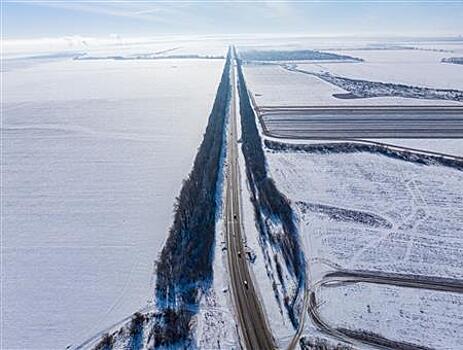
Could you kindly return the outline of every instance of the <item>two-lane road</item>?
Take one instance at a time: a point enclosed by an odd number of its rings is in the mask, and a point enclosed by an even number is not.
[[[232,67],[232,96],[230,114],[230,124],[228,129],[227,158],[228,167],[226,185],[225,220],[228,265],[232,298],[234,303],[241,341],[244,348],[260,350],[275,349],[274,340],[256,292],[246,256],[243,240],[243,230],[241,222],[240,181],[238,162],[236,96],[236,89],[235,66]]]

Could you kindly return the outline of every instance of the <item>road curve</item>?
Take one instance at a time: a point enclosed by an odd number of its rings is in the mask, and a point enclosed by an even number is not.
[[[339,270],[325,274],[319,281],[315,283],[310,294],[309,304],[307,310],[310,318],[315,326],[324,333],[351,345],[360,345],[365,344],[380,349],[390,349],[392,346],[387,346],[376,340],[360,339],[344,332],[343,330],[335,328],[323,320],[318,311],[318,306],[316,298],[316,290],[324,287],[336,287],[348,283],[365,283],[391,285],[399,287],[432,290],[442,292],[459,293],[463,293],[463,281],[454,279],[436,277],[420,276],[372,271],[364,271],[358,270],[354,271],[344,270]],[[414,344],[404,343],[383,338],[383,339],[394,344],[398,347],[417,350],[426,349],[426,347]]]
[[[404,350],[431,350],[424,346],[416,344],[393,340],[379,336],[369,338],[341,328],[334,328],[322,319],[318,311],[319,307],[316,299],[315,292],[310,292],[310,299],[308,307],[308,314],[314,325],[322,332],[330,336],[351,346],[358,347],[362,347],[366,345],[372,348],[383,350],[401,349]]]
[[[299,325],[294,336],[292,338],[287,348],[287,350],[293,350],[297,348],[299,344],[299,341],[304,330],[305,324],[306,314],[305,310],[310,308],[309,307],[309,291],[307,287],[304,287],[304,295],[302,311],[300,316]]]
[[[331,286],[335,286],[347,283],[364,283],[390,285],[400,287],[422,289],[454,293],[463,293],[463,281],[461,280],[447,278],[435,277],[389,273],[384,273],[372,271],[353,271],[344,270],[332,272],[327,274],[319,281],[318,285],[327,287]]]
[[[256,292],[245,252],[245,247],[243,243],[243,228],[241,223],[240,180],[238,161],[237,138],[236,91],[235,64],[232,68],[232,95],[230,113],[230,124],[228,129],[227,158],[228,167],[226,181],[225,210],[225,223],[227,250],[227,257],[231,291],[242,345],[245,349],[260,349],[264,350],[276,348],[275,343],[263,310]]]

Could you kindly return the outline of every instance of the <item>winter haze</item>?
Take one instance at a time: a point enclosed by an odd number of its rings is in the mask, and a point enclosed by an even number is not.
[[[463,4],[459,1],[162,1],[5,1],[1,2],[1,294],[0,349],[30,350],[79,349],[103,350],[192,349],[454,349],[463,348]]]

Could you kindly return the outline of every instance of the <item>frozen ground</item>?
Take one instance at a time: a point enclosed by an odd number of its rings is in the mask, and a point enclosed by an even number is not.
[[[459,225],[463,218],[462,194],[463,174],[455,169],[438,166],[425,166],[367,153],[345,154],[310,154],[291,152],[277,152],[267,149],[266,154],[270,175],[275,181],[278,189],[290,199],[296,212],[309,266],[309,283],[316,283],[326,271],[335,268],[377,270],[390,272],[459,278],[463,278],[461,265],[463,246],[462,231]],[[394,340],[439,347],[457,348],[458,339],[447,341],[445,337],[460,331],[462,324],[460,319],[447,320],[442,311],[457,315],[459,306],[453,304],[458,296],[421,291],[419,301],[409,296],[414,293],[395,288],[394,299],[383,297],[380,292],[374,291],[376,317],[368,321],[366,298],[364,294],[346,297],[343,289],[322,289],[320,313],[330,325],[374,332]],[[310,75],[291,72],[278,65],[246,64],[244,73],[257,106],[333,105],[460,105],[456,102],[393,97],[387,97],[349,100],[334,98],[333,94],[346,93],[343,89]],[[365,68],[367,73],[373,72],[372,76],[361,79],[401,83],[442,88],[459,88],[461,80],[457,72],[451,79],[445,79],[451,72],[445,68],[435,75],[423,75],[423,71],[441,65],[440,60],[447,52],[436,52],[431,48],[395,50],[383,46],[383,50],[343,50],[335,52],[365,59],[366,63],[297,63],[298,67],[310,67],[318,72],[331,67],[358,66],[357,69],[382,53],[390,59],[375,61]],[[372,140],[402,146],[452,154],[461,155],[461,140],[395,140]],[[269,315],[273,315],[278,305],[268,302],[273,299],[269,287],[265,288],[266,277],[263,273],[259,281]],[[273,317],[275,333],[283,340],[292,330],[284,328],[284,318]],[[410,54],[408,66],[418,65],[416,69],[407,71],[405,62],[400,68],[404,70],[403,74],[390,73],[394,65],[403,61]],[[320,335],[309,320],[304,335]],[[427,319],[422,317],[423,310],[414,305],[420,302],[426,306]],[[396,307],[390,311],[381,303],[383,299]],[[255,265],[258,274],[265,267]],[[394,321],[399,311],[402,318]],[[260,257],[258,251],[256,264]]]
[[[412,289],[388,286],[381,286],[362,283],[332,288],[323,288],[319,296],[321,306],[319,311],[321,316],[332,326],[357,330],[363,330],[379,334],[391,340],[402,341],[436,349],[460,349],[463,342],[463,296],[459,294]]]
[[[363,58],[366,62],[352,63],[327,63],[309,64],[311,63],[297,64],[300,69],[311,71],[326,71],[332,74],[350,78],[401,84],[431,88],[450,89],[463,89],[463,72],[458,65],[446,64],[442,63],[441,59],[449,56],[449,53],[441,52],[414,50],[357,50],[353,51],[340,51],[336,53]]]
[[[296,36],[279,38],[272,35],[270,38],[262,37],[253,42],[245,41],[237,43],[237,49],[241,50],[250,49],[266,50],[271,49],[276,50],[281,49],[288,50],[311,49],[331,52],[332,51],[350,51],[375,49],[390,50],[395,50],[398,48],[405,50],[416,50],[450,52],[454,53],[463,52],[463,41],[455,38],[411,38],[385,37],[381,38],[367,37],[352,37],[346,36],[340,37],[318,36]]]
[[[456,157],[463,157],[463,139],[405,139],[396,138],[392,139],[359,139],[355,141],[355,143],[364,144],[381,144],[387,146],[394,146],[413,149],[419,152],[421,151],[425,153],[428,152],[441,153]],[[300,139],[285,139],[283,143],[288,144],[304,145],[315,144],[340,143],[346,142],[346,140],[322,140]],[[275,138],[270,136],[266,136],[266,139],[272,141],[281,142],[282,138]]]
[[[462,259],[463,243],[460,223],[463,219],[462,172],[452,168],[434,165],[426,166],[369,153],[335,154],[309,154],[290,151],[278,152],[267,149],[266,154],[270,175],[275,181],[278,189],[290,199],[296,212],[309,266],[309,284],[315,283],[328,271],[337,268],[375,270],[416,275],[463,278]],[[418,291],[359,284],[340,288],[320,288],[320,314],[329,325],[373,332],[393,340],[440,348],[457,349],[461,340],[455,334],[461,332],[463,322],[458,315],[462,300],[457,294]],[[441,59],[449,55],[448,49],[423,46],[405,49],[393,49],[394,42],[389,46],[385,44],[376,50],[373,43],[350,43],[337,52],[333,43],[317,46],[302,46],[302,48],[319,49],[366,59],[364,63],[297,63],[298,67],[318,72],[329,71],[333,67],[340,70],[331,73],[353,78],[447,89],[461,89],[461,73],[442,66]],[[336,98],[332,96],[346,91],[314,76],[289,71],[276,64],[247,64],[244,68],[245,77],[257,106],[342,105],[462,105],[456,102],[394,97],[369,98],[350,100]],[[395,140],[372,140],[396,145],[461,156],[461,140]],[[254,269],[262,276],[259,281],[269,315],[273,315],[279,305],[268,302],[273,299],[269,287],[265,288],[266,277],[262,272],[265,266],[257,266],[260,257],[258,252]],[[282,339],[292,331],[280,325],[284,319],[273,316],[274,330]],[[303,335],[321,335],[309,321]],[[289,43],[284,49],[301,47]],[[263,43],[257,49],[271,49]],[[437,74],[425,74],[435,68]],[[411,41],[402,46],[413,46]],[[258,241],[253,244],[259,250]],[[299,140],[287,141],[296,144]],[[394,65],[399,67],[395,74]]]
[[[260,106],[282,105],[286,106],[297,105],[320,105],[333,103],[337,100],[331,95],[346,92],[342,89],[327,83],[322,80],[312,76],[290,72],[278,65],[248,64],[244,66],[244,72],[248,86],[254,96],[256,103]]]
[[[69,344],[76,344],[143,307],[153,296],[153,263],[165,239],[172,220],[173,203],[183,180],[189,172],[211,108],[223,64],[222,60],[180,61],[75,61],[61,60],[14,69],[4,73],[5,86],[3,134],[4,176],[4,238],[2,251],[4,267],[4,310],[3,345],[10,349],[63,349]]]
[[[379,142],[394,145],[428,151],[434,152],[438,152],[456,156],[463,157],[463,139],[375,139],[369,139],[369,141]]]
[[[289,71],[278,65],[266,65],[248,64],[244,66],[244,71],[248,85],[258,106],[282,106],[305,105],[321,106],[338,105],[342,106],[377,105],[461,105],[461,103],[450,101],[413,99],[398,97],[378,97],[350,99],[342,99],[334,97],[333,94],[344,94],[348,92],[341,88],[331,84],[315,76],[296,72]],[[339,63],[339,65],[361,65],[365,63]],[[315,67],[320,71],[318,66],[312,65]]]
[[[15,58],[34,57],[53,54],[72,53],[88,53],[94,55],[121,55],[156,52],[185,45],[194,45],[188,38],[175,36],[147,37],[138,37],[125,38],[115,35],[106,37],[92,37],[72,36],[56,38],[28,39],[5,40],[4,45],[4,54],[7,59]],[[198,40],[195,45],[201,47],[204,46],[204,41]]]
[[[266,155],[271,174],[279,190],[289,197],[296,211],[309,265],[310,283],[316,283],[326,271],[334,269],[359,269],[442,277],[463,278],[463,269],[461,265],[463,248],[462,231],[460,223],[463,219],[463,201],[461,189],[463,185],[463,172],[451,168],[439,166],[425,166],[368,153],[338,154],[311,154],[290,151],[282,152],[267,150]],[[408,342],[437,348],[458,349],[461,342],[459,335],[463,327],[460,309],[463,305],[460,295],[450,293],[414,290],[403,288],[355,284],[343,287],[319,288],[318,300],[321,317],[331,326],[372,332],[393,340]],[[309,321],[306,330],[307,334],[315,334]]]
[[[463,175],[461,171],[439,166],[424,166],[367,153],[339,154],[313,154],[267,151],[267,157],[271,171],[279,189],[289,197],[298,209],[301,229],[313,242],[313,250],[306,255],[316,257],[344,268],[372,270],[463,278],[463,270],[459,262],[463,259],[463,249],[462,230],[459,224],[463,218],[462,192]],[[358,219],[366,214],[379,218],[377,222],[362,222]],[[341,221],[329,213],[336,209],[347,214]],[[357,215],[348,215],[353,212]]]
[[[268,135],[285,138],[313,138],[329,138],[333,139],[352,138],[358,139],[363,138],[453,138],[463,137],[463,114],[458,109],[449,111],[443,110],[422,110],[414,111],[386,110],[380,111],[376,108],[365,110],[339,109],[333,110],[304,110],[291,112],[274,110],[269,113],[264,113],[260,118]]]
[[[360,42],[351,44],[351,48],[340,46],[333,41],[331,48],[326,48],[326,52],[361,58],[365,62],[307,61],[301,61],[291,64],[298,70],[311,73],[375,82],[398,84],[423,88],[463,90],[463,73],[458,65],[447,64],[440,61],[454,51],[449,50],[420,47],[398,44],[365,46]],[[424,100],[415,98],[393,97],[378,97],[347,99],[336,98],[332,95],[342,95],[346,93],[345,86],[340,85],[328,79],[321,79],[315,76],[299,77],[296,72],[285,72],[277,65],[247,64],[245,70],[246,76],[257,103],[261,105],[352,105],[417,104],[452,104],[452,102],[446,102],[438,100]],[[387,94],[391,86],[385,86],[382,91],[378,91],[379,96]],[[275,46],[273,50],[288,50],[287,46]],[[269,49],[264,46],[258,49]],[[283,65],[285,62],[277,62]]]
[[[229,40],[248,47],[268,48],[277,41],[280,47],[337,51],[344,54],[353,48],[352,55],[358,57],[358,48],[378,44],[376,40],[353,40],[249,38],[140,38],[128,40],[115,37],[103,40],[73,37],[53,40],[7,43],[6,54],[11,61],[5,62],[4,146],[5,239],[2,251],[4,265],[4,345],[13,349],[60,349],[86,339],[145,306],[151,300],[153,289],[153,262],[163,243],[172,220],[172,203],[189,171],[211,107],[223,62],[219,60],[105,61],[71,61],[69,57],[82,52],[102,56],[147,54],[173,49],[172,54],[222,55]],[[346,267],[368,266],[393,271],[461,276],[461,229],[457,224],[462,221],[461,174],[449,168],[425,167],[366,154],[348,155],[290,155],[267,152],[271,174],[277,181],[277,186],[295,202],[322,203],[317,210],[309,210],[301,203],[295,205],[308,252],[317,252],[310,263],[318,268],[324,263],[342,264]],[[260,105],[320,104],[437,104],[433,101],[397,98],[372,98],[352,101],[333,98],[331,94],[345,91],[313,76],[288,71],[278,66],[247,65],[245,69],[246,79]],[[222,261],[223,255],[218,238],[215,253],[215,275],[213,292],[203,298],[195,329],[198,344],[207,347],[220,339],[222,346],[236,346],[236,335],[231,327],[232,315],[224,307],[229,301]],[[286,345],[294,331],[282,306],[277,304],[259,244],[244,171],[242,167],[243,202],[248,246],[257,256],[253,266],[263,302],[273,330],[282,346]],[[356,215],[344,215],[344,223],[329,217],[326,205],[349,214],[366,213],[381,218],[373,225],[348,219]],[[435,48],[421,42],[420,51]],[[438,57],[454,55],[446,51]],[[457,51],[450,43],[447,49]],[[462,151],[456,143],[453,149]],[[392,225],[394,232],[385,230]]]

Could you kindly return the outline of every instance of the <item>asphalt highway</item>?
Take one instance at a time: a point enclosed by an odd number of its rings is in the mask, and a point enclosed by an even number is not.
[[[225,211],[227,255],[231,292],[235,310],[242,346],[247,349],[276,349],[275,343],[255,288],[245,249],[243,227],[241,221],[241,202],[240,177],[238,163],[236,96],[235,86],[236,88],[235,67],[233,67],[232,78],[232,99],[230,113],[230,123],[228,134],[227,154],[228,166],[226,182],[226,194]]]

